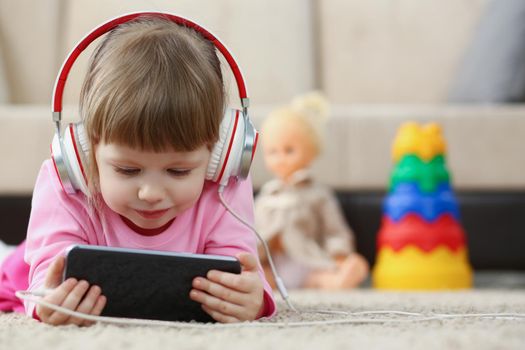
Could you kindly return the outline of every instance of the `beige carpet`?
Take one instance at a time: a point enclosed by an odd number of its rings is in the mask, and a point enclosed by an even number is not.
[[[78,328],[74,326],[51,327],[17,314],[0,314],[0,349],[117,349],[240,349],[244,350],[269,349],[463,349],[525,349],[525,320],[496,319],[492,318],[473,318],[403,323],[327,325],[304,327],[242,327],[226,328],[219,326],[202,329],[108,325],[100,324],[85,328]],[[301,291],[291,293],[291,299],[297,307],[305,308],[342,309],[350,311],[395,310],[430,313],[525,313],[525,290],[478,290],[457,292],[425,293],[388,293],[365,289],[342,293],[325,293]],[[316,314],[295,314],[280,303],[281,312],[273,320],[264,322],[291,322],[341,318]],[[390,319],[406,320],[408,316],[390,315]],[[365,316],[351,316],[355,319]],[[383,316],[373,315],[376,319]]]

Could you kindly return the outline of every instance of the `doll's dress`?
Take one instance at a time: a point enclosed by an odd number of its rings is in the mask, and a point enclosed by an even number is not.
[[[263,239],[269,241],[279,235],[282,252],[275,254],[274,260],[280,275],[290,288],[299,287],[311,270],[336,268],[336,264],[333,257],[339,255],[347,255],[353,252],[353,233],[347,224],[335,196],[329,189],[313,180],[309,169],[303,169],[292,174],[290,182],[286,183],[278,179],[271,180],[262,187],[255,201],[255,224]]]

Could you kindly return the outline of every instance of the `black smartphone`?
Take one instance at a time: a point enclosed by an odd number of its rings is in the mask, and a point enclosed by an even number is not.
[[[67,250],[64,274],[64,280],[71,277],[81,280],[85,280],[91,284],[100,286],[107,299],[102,315],[106,316],[175,321],[215,322],[202,308],[200,304],[190,299],[189,295],[193,279],[198,276],[206,276],[207,272],[213,269],[238,274],[242,271],[239,261],[235,258],[227,256],[181,253],[85,245],[74,245]]]

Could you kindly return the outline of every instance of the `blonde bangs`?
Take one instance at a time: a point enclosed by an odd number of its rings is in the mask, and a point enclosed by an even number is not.
[[[177,25],[167,20],[145,18],[119,27],[101,45],[94,55],[82,90],[81,112],[90,142],[95,144],[99,142],[116,143],[147,151],[162,151],[170,148],[179,151],[191,151],[205,144],[213,144],[218,138],[219,127],[223,113],[225,100],[219,61],[213,45],[191,29]]]
[[[170,96],[162,93],[163,87],[137,89],[130,87],[114,91],[101,101],[93,112],[93,118],[88,118],[92,125],[86,125],[86,129],[93,134],[90,138],[97,142],[115,143],[147,151],[162,151],[169,148],[179,151],[191,151],[204,144],[216,142],[218,136],[218,117],[211,117],[203,118],[204,115],[213,116],[222,115],[222,108],[214,108],[201,102],[210,96],[199,96],[195,94],[186,94],[181,93]]]

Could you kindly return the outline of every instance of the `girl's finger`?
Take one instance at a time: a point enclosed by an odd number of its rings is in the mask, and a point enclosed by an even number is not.
[[[233,286],[231,287],[226,284],[221,284],[221,282],[216,283],[210,280],[201,277],[197,277],[192,284],[195,289],[207,292],[207,294],[211,295],[234,304],[240,305],[244,305],[247,301],[247,294],[242,291],[240,291]]]
[[[106,297],[102,295],[99,295],[96,300],[95,304],[90,313],[91,315],[96,316],[100,316],[101,313],[106,303]],[[84,320],[84,321],[83,325],[88,326],[90,326],[96,322],[94,321]]]
[[[254,277],[258,278],[251,273],[243,270],[242,274],[237,274],[219,271],[215,270],[208,271],[206,278],[210,281],[242,293],[251,293],[254,289]]]
[[[66,308],[70,310],[76,310],[81,300],[85,294],[89,287],[88,282],[84,281],[79,281],[75,286],[67,295],[63,302],[62,302],[61,306]],[[68,315],[57,311],[50,314],[49,321],[53,324],[63,324],[71,317]]]
[[[237,255],[237,258],[241,264],[243,271],[257,271],[258,267],[257,262],[257,260],[254,255],[244,252]]]
[[[240,320],[232,316],[223,314],[220,312],[216,310],[211,309],[204,305],[202,305],[203,310],[207,313],[215,320],[222,323],[235,323],[240,321]]]
[[[204,306],[211,310],[215,311],[221,314],[230,316],[238,319],[242,317],[245,309],[244,307],[218,298],[214,296],[198,290],[193,289],[190,293],[190,297],[191,299],[200,303]]]
[[[100,295],[97,299],[96,303],[94,307],[91,312],[92,315],[96,316],[100,316],[106,304],[107,300],[107,299],[104,295]]]
[[[61,305],[69,294],[77,284],[77,279],[71,278],[62,283],[61,285],[56,288],[48,295],[44,296],[44,301],[48,302],[55,305]],[[43,306],[37,305],[37,314],[43,322],[48,322],[48,318],[57,311],[50,308]]]
[[[51,289],[55,288],[61,284],[62,282],[63,271],[65,263],[65,256],[58,256],[51,264],[48,269],[46,275],[44,286],[46,288]]]
[[[101,293],[100,287],[93,285],[88,291],[86,295],[82,301],[81,301],[76,310],[77,311],[84,314],[90,314],[95,305],[98,298]],[[75,324],[80,326],[90,321],[81,318],[75,317],[71,317],[68,322],[69,323]]]

